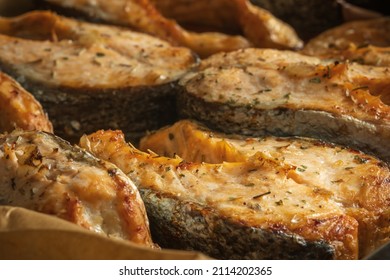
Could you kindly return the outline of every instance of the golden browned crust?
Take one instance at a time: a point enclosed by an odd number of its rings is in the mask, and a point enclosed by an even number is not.
[[[230,133],[237,133],[253,136],[271,134],[283,136],[294,135],[318,138],[343,145],[356,148],[375,155],[386,161],[390,161],[388,145],[390,137],[390,122],[389,68],[326,60],[300,54],[296,52],[267,49],[245,49],[233,52],[217,54],[203,60],[199,68],[181,79],[182,90],[177,96],[179,116],[196,119],[216,129]]]
[[[363,64],[379,66],[390,66],[390,57],[389,53],[390,41],[390,17],[381,17],[375,19],[355,21],[349,22],[328,30],[324,32],[312,39],[307,43],[302,51],[303,54],[325,58],[336,59],[342,61],[347,60]]]
[[[284,24],[265,10],[253,5],[248,0],[215,0],[210,2],[206,0],[178,1],[161,1],[151,0],[154,4],[163,14],[174,18],[178,18],[181,22],[187,22],[192,25],[199,26],[204,29],[213,29],[220,30],[228,34],[233,32],[242,33],[255,47],[283,48],[300,48],[302,44],[293,31],[287,24]]]
[[[42,132],[29,132],[16,130],[9,134],[0,135],[0,204],[23,207],[36,211],[56,216],[74,223],[90,230],[115,238],[126,239],[145,246],[154,247],[149,230],[149,225],[144,206],[137,189],[130,179],[113,164],[97,159],[79,148],[73,146],[54,135]]]
[[[333,249],[333,258],[348,259],[358,258],[358,223],[355,217],[346,215],[344,208],[325,191],[320,191],[321,187],[302,180],[298,170],[290,165],[281,163],[276,159],[272,159],[262,153],[258,153],[243,161],[214,164],[185,162],[180,157],[170,158],[141,152],[126,144],[122,133],[118,131],[99,131],[81,139],[80,145],[97,156],[115,163],[136,182],[148,206],[156,223],[163,223],[164,215],[172,216],[173,225],[167,227],[174,232],[164,233],[175,236],[177,229],[185,239],[185,230],[198,241],[202,240],[209,244],[213,240],[227,238],[226,250],[227,252],[236,246],[240,257],[249,258],[254,250],[253,256],[275,258],[280,254],[280,244],[270,244],[264,239],[264,234],[271,239],[280,234],[287,236],[281,238],[304,240],[301,246],[302,251],[312,242],[325,245]],[[265,253],[258,249],[232,244],[230,238],[234,241],[240,231],[244,232],[248,227],[253,229],[252,241],[271,248]],[[186,210],[175,212],[175,205],[191,204],[201,204],[203,218],[180,225],[186,214]],[[219,223],[226,223],[223,227],[235,224],[235,229],[228,238],[218,231]],[[201,221],[208,220],[210,224],[214,214],[219,216],[221,221],[210,225],[211,229],[205,229]],[[216,248],[205,248],[192,245],[196,249],[203,248],[208,254]],[[180,244],[192,244],[197,242],[182,239]],[[312,252],[313,256],[320,257],[320,245],[317,251]],[[198,226],[206,232],[191,232]],[[232,257],[228,254],[218,253],[219,257]],[[294,258],[287,253],[280,255],[286,258]],[[295,246],[287,240],[285,246]],[[302,253],[301,258],[307,258],[306,253]],[[246,237],[241,236],[240,243],[244,241]],[[253,232],[259,229],[258,236]],[[160,199],[154,198],[155,194]]]
[[[0,68],[15,78],[40,101],[52,121],[56,134],[71,142],[77,142],[83,133],[91,133],[99,129],[123,129],[132,140],[137,138],[149,129],[154,129],[169,122],[175,115],[175,111],[170,109],[174,106],[174,83],[190,69],[198,64],[198,58],[192,51],[186,48],[173,46],[167,42],[149,35],[114,26],[89,23],[59,16],[51,12],[33,11],[13,18],[0,18]]]
[[[16,128],[19,128],[27,130],[40,130],[48,132],[52,132],[53,130],[52,125],[42,107],[40,104],[30,93],[23,89],[21,85],[4,73],[0,72],[0,132],[10,132]]]
[[[151,34],[175,44],[189,47],[198,54],[203,57],[222,51],[230,51],[251,46],[281,48],[298,48],[302,47],[302,42],[290,26],[277,19],[268,12],[251,4],[248,0],[235,0],[215,1],[212,5],[207,1],[194,1],[186,6],[188,9],[187,13],[193,11],[194,14],[198,11],[197,6],[207,4],[216,14],[225,13],[234,24],[238,26],[245,38],[241,36],[234,36],[216,32],[207,32],[199,33],[187,31],[178,24],[174,20],[164,17],[151,1],[147,0],[128,0],[109,2],[103,0],[93,1],[94,5],[90,5],[92,1],[78,0],[59,1],[55,0],[48,0],[48,2],[68,8],[79,10],[88,14],[92,17],[133,28],[137,30]],[[175,1],[165,1],[162,8],[166,10],[175,5]]]
[[[280,163],[295,166],[299,172],[299,176],[293,175],[295,181],[302,182],[309,182],[317,187],[323,192],[334,198],[345,207],[347,214],[357,220],[359,224],[359,251],[360,257],[364,257],[390,239],[390,223],[384,221],[389,221],[390,214],[387,210],[390,206],[390,171],[387,164],[371,156],[349,149],[310,138],[277,137],[269,136],[260,138],[246,137],[238,135],[226,134],[214,131],[198,123],[188,120],[182,120],[173,125],[159,130],[141,139],[140,144],[140,150],[150,150],[158,154],[171,157],[177,155],[188,161],[196,162],[221,163],[225,161],[236,162],[245,161],[258,152],[263,153],[275,159]]]
[[[117,89],[140,86],[152,86],[164,84],[175,81],[197,64],[197,59],[189,49],[180,47],[175,47],[164,41],[148,35],[113,26],[93,24],[59,16],[54,13],[42,11],[33,11],[16,17],[10,18],[0,17],[0,60],[4,67],[12,69],[20,76],[54,87],[64,87],[87,90]]]

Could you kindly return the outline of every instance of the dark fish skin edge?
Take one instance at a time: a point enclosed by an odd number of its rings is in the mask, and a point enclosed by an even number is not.
[[[182,201],[150,189],[139,189],[147,210],[153,238],[162,248],[193,250],[200,251],[216,259],[294,259],[299,260],[308,259],[312,260],[319,259],[334,259],[334,248],[324,241],[316,241],[312,242],[306,241],[296,235],[274,230],[266,230],[246,226],[239,223],[220,216],[211,209],[195,203]]]
[[[301,136],[310,137],[338,144],[373,155],[389,163],[390,161],[390,151],[387,147],[390,140],[390,126],[370,124],[347,116],[335,116],[326,112],[300,109],[296,110],[285,108],[279,108],[267,110],[260,110],[245,105],[239,106],[234,106],[227,104],[206,102],[202,99],[187,92],[183,87],[178,94],[177,99],[177,106],[179,118],[192,118],[207,124],[210,128],[227,133],[233,133],[256,137],[265,135],[286,136]],[[245,119],[238,117],[245,115]]]
[[[119,129],[123,130],[128,140],[135,144],[145,134],[147,130],[157,129],[163,126],[174,122],[177,118],[175,107],[175,103],[174,82],[153,86],[146,86],[130,87],[115,89],[104,89],[98,90],[78,88],[54,87],[30,80],[26,77],[21,78],[12,68],[0,63],[0,69],[14,78],[40,102],[47,113],[53,125],[55,134],[73,143],[77,143],[82,135],[95,132],[100,129]],[[75,120],[81,127],[74,126]]]

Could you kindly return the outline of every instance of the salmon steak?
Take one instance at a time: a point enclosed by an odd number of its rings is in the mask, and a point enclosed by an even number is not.
[[[345,23],[341,25],[325,31],[313,38],[307,43],[302,51],[303,54],[315,56],[322,58],[335,59],[342,61],[348,60],[362,64],[378,66],[390,66],[390,17],[381,17],[376,19],[354,21]]]
[[[235,133],[250,136],[258,136],[270,134],[278,136],[303,136],[317,138],[358,149],[375,155],[389,162],[390,156],[389,142],[390,138],[390,88],[389,69],[385,67],[375,67],[353,63],[325,60],[292,52],[266,49],[246,49],[234,52],[217,54],[203,61],[198,69],[181,78],[177,107],[181,117],[196,119],[216,130],[228,133]]]
[[[290,177],[299,183],[307,183],[328,194],[334,200],[340,203],[344,208],[346,214],[354,218],[359,224],[358,236],[359,248],[359,258],[363,258],[390,239],[389,209],[390,201],[389,167],[386,163],[366,154],[340,146],[313,139],[298,137],[281,137],[267,136],[259,138],[246,137],[237,135],[218,133],[194,121],[182,120],[171,126],[159,130],[141,139],[140,149],[169,157],[180,156],[184,161],[199,163],[205,162],[219,164],[225,162],[243,162],[249,159],[259,152],[277,162],[281,166],[286,165],[295,168],[297,176]]]
[[[0,68],[15,78],[40,101],[43,107],[48,113],[57,135],[72,142],[84,133],[89,133],[104,128],[120,128],[133,137],[141,135],[148,129],[157,128],[175,118],[174,101],[173,83],[198,63],[198,59],[189,49],[173,46],[162,40],[146,35],[115,27],[88,23],[59,16],[51,12],[33,11],[14,18],[0,18]]]
[[[151,247],[155,247],[150,235],[149,224],[144,205],[137,188],[130,179],[113,164],[96,158],[78,147],[73,146],[55,135],[43,132],[15,130],[10,133],[0,134],[0,205],[6,205],[25,208],[58,217],[76,224],[94,232],[113,238],[128,240],[140,245]]]
[[[359,226],[358,215],[343,204],[344,195],[342,191],[334,193],[319,182],[314,183],[309,179],[294,165],[269,156],[261,151],[248,156],[245,160],[217,163],[189,162],[179,157],[165,157],[152,152],[141,152],[126,142],[121,131],[99,131],[88,136],[82,136],[79,145],[100,158],[113,162],[131,178],[140,190],[151,224],[152,235],[155,241],[163,247],[201,251],[215,258],[228,259],[359,259]],[[367,197],[364,203],[370,205],[376,201],[381,209],[388,206],[389,189],[388,185],[389,171],[387,165],[372,159],[381,177],[368,184],[381,199],[376,200]],[[355,210],[363,212],[362,216],[371,217],[371,213],[363,207]],[[367,245],[364,250],[378,241],[377,237],[376,241],[366,240],[361,243]],[[174,140],[176,136],[168,132],[168,139]],[[363,189],[362,197],[367,196],[370,191]],[[359,165],[350,160],[351,168]],[[384,218],[383,224],[388,223],[388,218]],[[214,154],[214,149],[209,149],[210,154]],[[352,187],[350,195],[355,191]]]

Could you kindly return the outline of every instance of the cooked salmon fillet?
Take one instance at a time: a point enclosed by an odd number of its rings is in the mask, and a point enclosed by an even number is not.
[[[314,137],[356,148],[376,155],[386,161],[390,160],[389,144],[390,134],[390,99],[389,92],[390,86],[389,69],[385,67],[374,67],[345,62],[343,63],[302,55],[294,52],[265,49],[246,49],[234,52],[217,54],[203,61],[198,69],[182,78],[180,82],[182,88],[178,98],[178,109],[181,116],[196,119],[203,122],[214,129],[229,133],[236,133],[252,136],[271,134],[288,136],[292,135]]]
[[[390,66],[390,17],[381,17],[374,19],[348,22],[324,32],[313,38],[307,43],[302,51],[303,54],[343,61],[347,60],[363,64],[379,66]]]
[[[27,130],[40,130],[48,132],[53,132],[52,125],[41,105],[37,100],[18,83],[6,74],[0,72],[0,133],[5,131],[10,132],[16,128],[19,128]]]
[[[90,18],[133,28],[139,31],[154,35],[172,43],[188,47],[202,57],[206,57],[212,54],[222,51],[231,51],[252,46],[288,49],[302,48],[303,44],[293,29],[287,24],[276,18],[269,12],[253,5],[247,0],[218,0],[206,3],[216,16],[227,13],[231,22],[238,26],[245,38],[237,35],[233,36],[218,32],[206,32],[198,33],[185,30],[175,20],[164,17],[153,4],[166,10],[176,5],[175,1],[164,1],[134,0],[118,0],[114,1],[94,0],[45,0],[50,3],[62,7],[73,9],[87,14]],[[186,7],[196,13],[197,7],[188,2]],[[206,1],[198,1],[200,5],[204,5]],[[200,22],[203,14],[199,14]]]
[[[1,58],[2,64],[11,65],[22,76],[26,76],[37,82],[44,82],[51,86],[92,89],[121,88],[132,86],[149,86],[167,83],[175,80],[186,72],[193,64],[195,60],[193,55],[188,49],[175,47],[163,41],[147,35],[126,30],[116,27],[88,23],[60,16],[50,12],[40,11],[33,11],[17,17],[0,19]]]
[[[17,206],[56,216],[74,223],[92,231],[115,238],[125,239],[144,246],[154,247],[150,234],[148,221],[143,202],[136,187],[129,178],[114,165],[94,157],[88,153],[51,134],[39,132],[16,130],[8,134],[0,134],[0,205]]]
[[[279,137],[268,136],[259,138],[254,138],[237,135],[230,135],[216,132],[196,122],[188,120],[182,120],[171,126],[159,130],[143,138],[140,143],[140,150],[150,150],[157,154],[169,157],[180,156],[184,161],[200,163],[244,162],[260,152],[269,158],[273,159],[281,166],[285,165],[294,167],[298,176],[292,178],[298,182],[311,184],[318,187],[343,206],[346,213],[358,221],[359,255],[361,259],[390,239],[389,209],[390,205],[390,170],[387,164],[373,157],[351,149],[317,140],[307,138]]]
[[[171,46],[168,42],[150,36],[111,26],[92,24],[59,16],[50,12],[34,11],[14,18],[0,18],[0,68],[14,77],[41,102],[53,123],[57,135],[69,140],[77,139],[84,133],[92,132],[102,128],[121,128],[129,135],[142,134],[145,130],[159,127],[163,124],[169,123],[175,116],[171,108],[174,104],[174,93],[171,85],[196,64],[198,60],[189,49]]]
[[[81,138],[80,145],[98,157],[113,162],[131,178],[139,189],[147,209],[154,238],[162,246],[201,251],[215,258],[230,259],[353,259],[358,258],[358,221],[348,213],[343,205],[333,197],[330,192],[318,185],[313,185],[308,182],[299,182],[296,178],[301,176],[294,166],[282,163],[261,153],[257,153],[242,162],[227,162],[216,164],[187,162],[179,157],[172,158],[160,156],[154,153],[144,153],[127,144],[122,133],[118,131],[100,131]]]

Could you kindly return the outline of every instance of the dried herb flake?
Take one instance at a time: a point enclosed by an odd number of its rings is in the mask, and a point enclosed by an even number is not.
[[[358,163],[359,164],[363,164],[369,161],[368,159],[361,157],[357,155],[355,155],[354,158],[354,162]]]
[[[281,200],[277,201],[274,203],[278,206],[279,206],[283,205],[283,201]]]
[[[318,83],[316,84],[321,83],[321,79],[319,77],[316,77],[312,78],[308,81],[311,83]]]
[[[266,192],[252,197],[252,199],[256,199],[264,196],[267,195],[271,194],[271,191],[268,191]]]

